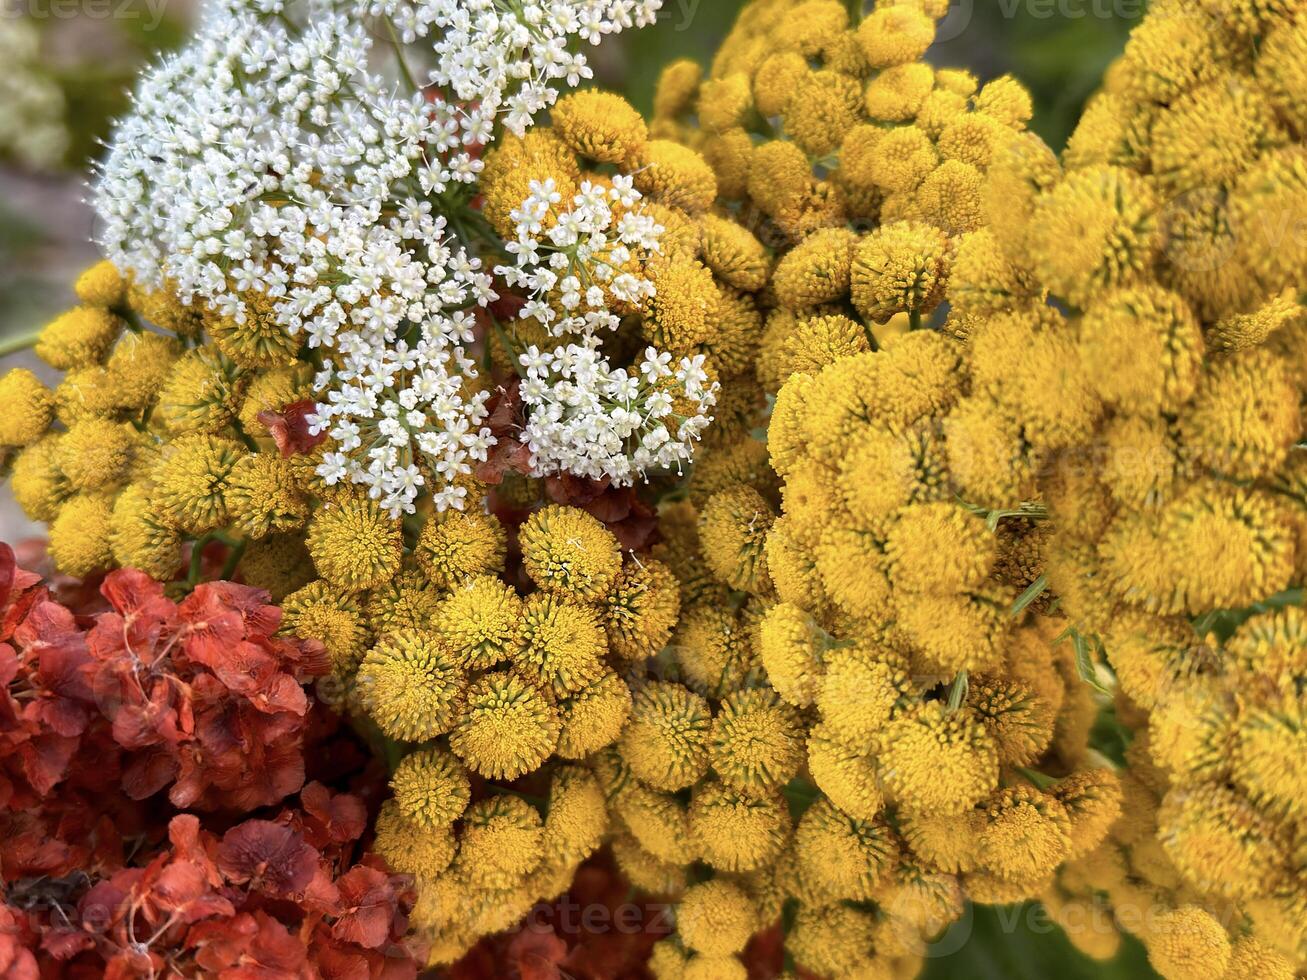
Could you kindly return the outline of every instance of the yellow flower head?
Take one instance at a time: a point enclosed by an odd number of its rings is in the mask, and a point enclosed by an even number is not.
[[[885,799],[877,773],[876,763],[867,744],[852,745],[837,736],[830,726],[818,723],[810,729],[808,745],[808,766],[814,782],[841,811],[861,820],[874,820],[885,807]]]
[[[127,282],[110,260],[102,260],[88,267],[78,278],[74,286],[74,290],[79,300],[86,305],[108,309],[121,306],[126,302],[127,290]]]
[[[253,438],[268,437],[268,428],[256,417],[264,411],[278,412],[286,406],[309,398],[312,366],[299,362],[293,365],[259,372],[245,388],[238,413],[238,421],[245,432]]]
[[[767,573],[764,549],[767,534],[777,515],[765,499],[752,487],[739,486],[715,494],[705,505],[700,518],[700,531],[705,559],[713,573],[719,580],[733,589],[760,594],[770,590],[770,580]]]
[[[620,742],[621,755],[637,777],[656,789],[675,791],[691,785],[702,776],[709,766],[709,738],[712,719],[707,702],[686,687],[670,682],[651,682],[640,689],[634,697],[630,720]]]
[[[670,119],[678,117],[691,108],[703,74],[701,66],[693,59],[683,58],[674,61],[665,66],[660,73],[654,97],[654,116],[661,119]]]
[[[846,134],[859,122],[862,105],[862,90],[857,80],[833,70],[821,70],[806,73],[798,78],[781,114],[786,135],[810,156],[821,157],[838,149]]]
[[[689,836],[688,817],[683,805],[673,794],[657,792],[628,775],[628,783],[618,791],[614,802],[617,815],[642,848],[661,861],[679,865],[689,864],[697,856]]]
[[[805,318],[799,321],[795,330],[784,340],[776,365],[776,371],[784,377],[799,373],[818,373],[826,366],[840,359],[869,351],[868,331],[863,325],[839,314]]]
[[[1235,778],[1248,795],[1265,811],[1287,819],[1301,821],[1307,806],[1307,757],[1303,751],[1307,743],[1307,711],[1300,697],[1288,695],[1250,709],[1244,714],[1236,733],[1235,756]]]
[[[898,813],[900,833],[915,857],[940,871],[952,874],[974,871],[978,866],[977,839],[978,821],[971,819],[958,820],[955,815],[924,814],[914,810],[900,809]]]
[[[668,140],[656,139],[647,142],[636,158],[638,168],[633,173],[635,187],[656,202],[696,215],[707,210],[717,196],[717,182],[712,170],[702,156],[693,150]]]
[[[156,508],[148,491],[139,485],[133,484],[125,488],[114,502],[110,527],[110,544],[114,560],[119,566],[139,569],[159,581],[169,581],[181,563],[181,537],[176,531],[159,521]]]
[[[228,521],[227,492],[232,471],[245,453],[236,441],[225,437],[195,433],[181,436],[165,444],[151,474],[153,484],[152,499],[158,507],[161,521],[186,533],[199,535],[224,526]]]
[[[411,875],[421,884],[432,881],[442,874],[453,861],[457,846],[452,830],[449,826],[423,827],[406,819],[392,798],[383,802],[376,819],[374,849],[395,873]]]
[[[239,566],[241,580],[250,586],[268,591],[274,603],[281,604],[286,596],[304,587],[317,576],[301,534],[291,532],[284,534],[276,534],[248,544]]]
[[[966,703],[974,709],[983,721],[993,738],[1001,765],[1030,765],[1046,751],[1053,738],[1057,708],[1021,681],[1001,676],[978,675],[970,679]]]
[[[888,726],[881,741],[880,774],[887,792],[903,805],[928,813],[961,813],[988,796],[998,783],[998,758],[994,742],[978,715],[967,707],[952,712],[942,701],[914,705]]]
[[[950,249],[947,237],[935,227],[909,222],[897,222],[878,228],[859,242],[852,259],[852,296],[854,304],[864,317],[883,323],[899,312],[921,315],[930,314],[943,298],[947,280]]]
[[[1299,439],[1303,425],[1298,406],[1298,391],[1283,359],[1263,347],[1210,360],[1198,380],[1196,395],[1180,419],[1181,444],[1202,463],[1215,471],[1237,479],[1252,479],[1269,474],[1283,463],[1291,446]]]
[[[621,874],[635,888],[649,896],[679,896],[686,887],[687,875],[684,867],[661,860],[643,848],[635,838],[624,832],[614,836],[609,845]],[[680,961],[673,961],[669,955],[673,940],[664,940],[654,946],[649,965],[656,978],[680,975],[666,973],[674,962],[683,964],[684,954],[676,946]]]
[[[1223,980],[1293,980],[1294,970],[1288,959],[1279,952],[1251,935],[1238,938],[1232,945],[1229,964]]]
[[[300,345],[277,320],[273,301],[268,297],[258,294],[247,294],[243,296],[246,309],[240,314],[217,314],[210,317],[206,325],[208,333],[216,347],[241,368],[269,368],[286,366],[295,358]]]
[[[425,742],[450,731],[458,721],[467,685],[465,675],[437,635],[412,629],[402,629],[385,636],[362,660],[355,682],[362,706],[387,736],[401,741]]]
[[[701,954],[722,956],[742,951],[755,930],[756,913],[748,894],[738,886],[720,878],[692,886],[686,891],[676,909],[677,932],[682,942],[690,949]]]
[[[159,393],[157,411],[159,417],[169,429],[181,433],[218,433],[227,427],[235,417],[247,379],[232,361],[213,347],[198,347],[185,353],[174,363],[166,381]]]
[[[35,347],[36,354],[52,367],[61,371],[101,363],[126,325],[122,319],[102,308],[89,306],[79,306],[61,315],[43,329]]]
[[[750,230],[730,219],[710,213],[702,216],[698,221],[703,261],[722,281],[733,287],[750,292],[760,290],[766,285],[771,269],[771,261],[766,249]]]
[[[246,455],[239,460],[228,477],[226,499],[231,525],[249,538],[260,539],[273,533],[293,531],[303,527],[310,518],[310,503],[297,484],[290,466],[277,452],[261,452]]]
[[[617,674],[609,670],[580,691],[559,703],[558,710],[562,724],[556,752],[564,759],[581,759],[617,741],[630,714],[632,699],[629,687]]]
[[[1210,913],[1195,905],[1186,905],[1151,918],[1144,936],[1150,964],[1168,980],[1218,980],[1223,977],[1231,957],[1231,947],[1224,928]]]
[[[410,824],[423,830],[447,829],[466,811],[470,797],[470,786],[467,773],[457,759],[444,750],[433,748],[411,753],[403,758],[396,767],[390,782],[395,804],[401,816]]]
[[[1080,353],[1087,375],[1104,401],[1128,413],[1173,413],[1195,393],[1201,371],[1204,348],[1201,327],[1182,298],[1167,290],[1151,286],[1120,290],[1095,299],[1080,324]]]
[[[798,713],[769,690],[763,688],[740,691],[725,699],[712,724],[710,739],[711,765],[725,783],[736,790],[758,793],[773,791],[786,784],[797,772],[805,758],[802,727]]]
[[[706,697],[721,698],[756,681],[760,676],[749,635],[748,626],[734,609],[711,603],[697,603],[686,610],[674,635],[671,647],[680,671],[680,679],[693,690]]]
[[[768,610],[759,627],[759,654],[770,684],[784,700],[796,707],[803,708],[811,705],[816,696],[824,669],[823,662],[827,639],[803,610],[789,603],[779,603]]]
[[[609,647],[614,656],[626,661],[639,661],[655,655],[665,646],[677,621],[681,606],[677,579],[666,564],[650,559],[638,560],[631,556],[624,564],[622,572],[604,604],[603,617]]]
[[[1276,890],[1285,882],[1287,845],[1274,823],[1262,817],[1248,801],[1221,785],[1204,784],[1192,789],[1174,788],[1168,793],[1158,814],[1158,836],[1168,856],[1188,880],[1207,892],[1236,900],[1247,900]]]
[[[956,593],[980,587],[992,572],[997,552],[995,535],[987,530],[983,520],[959,505],[947,501],[909,506],[900,511],[888,534],[886,549],[895,586],[906,591],[934,594]]]
[[[827,907],[804,905],[799,909],[791,929],[786,937],[786,950],[793,955],[798,965],[811,972],[825,976],[842,976],[863,964],[873,946],[876,919],[873,914],[850,906],[834,905]],[[894,7],[889,10],[902,10],[910,8]]]
[[[650,342],[675,353],[686,352],[710,338],[712,329],[710,320],[718,305],[718,291],[710,270],[696,261],[682,258],[653,263],[647,272],[656,292],[649,300],[643,327],[645,335]]]
[[[450,590],[468,577],[495,572],[502,567],[506,544],[506,536],[501,524],[494,516],[475,512],[450,511],[445,514],[428,518],[421,531],[415,552],[418,562],[436,587]]]
[[[784,255],[777,264],[771,284],[782,306],[797,310],[837,301],[848,294],[853,250],[858,241],[855,233],[843,228],[830,228],[817,231]]]
[[[288,634],[317,640],[323,644],[332,661],[334,673],[343,677],[353,671],[371,641],[371,635],[357,597],[325,581],[319,580],[310,583],[286,597],[282,604],[283,614],[282,631]]]
[[[320,576],[344,588],[355,591],[379,587],[399,571],[402,561],[402,536],[400,522],[386,514],[376,502],[360,493],[348,493],[322,504],[313,515],[308,526],[308,546]]]
[[[525,601],[520,612],[522,651],[514,660],[525,676],[538,686],[552,690],[561,697],[577,692],[598,678],[605,669],[603,660],[607,647],[598,612],[591,607],[545,593],[536,593]]]
[[[978,841],[980,858],[986,870],[1007,881],[1024,881],[1045,876],[1065,860],[1071,849],[1071,822],[1064,807],[1053,797],[1027,786],[1018,786],[1001,791],[985,805]]]
[[[895,4],[877,9],[863,19],[857,30],[857,39],[868,62],[873,68],[883,69],[918,61],[935,39],[935,26],[930,17],[918,7],[911,4]]]
[[[790,834],[791,820],[787,805],[779,793],[765,794],[738,791],[714,780],[705,780],[695,787],[689,813],[689,830],[692,841],[703,861],[717,869],[725,871],[748,871],[765,866],[779,854]]]
[[[558,712],[540,692],[515,673],[494,673],[485,676],[471,686],[467,694],[466,706],[461,722],[450,737],[450,747],[472,770],[490,779],[514,779],[538,768],[545,762],[558,742],[560,723]]]
[[[125,334],[115,346],[106,363],[106,381],[119,407],[130,412],[138,412],[153,405],[184,349],[176,338],[146,332]]]
[[[556,768],[550,787],[548,812],[545,818],[542,845],[546,858],[551,861],[561,861],[571,864],[585,859],[599,847],[609,825],[605,796],[596,777],[586,769],[574,766]]]
[[[909,696],[913,688],[909,663],[903,655],[891,649],[869,643],[857,643],[831,649],[825,655],[825,672],[817,687],[816,704],[824,724],[835,736],[851,745],[870,744],[887,723],[900,700]]]
[[[365,605],[370,629],[378,636],[405,629],[433,631],[442,600],[441,594],[421,570],[408,568],[382,586],[372,591]]]
[[[622,558],[619,542],[597,519],[578,509],[551,505],[531,515],[521,527],[519,533],[524,569],[539,588],[565,598],[569,596],[587,602],[597,601],[608,595],[621,572]]]
[[[9,478],[9,484],[15,499],[27,517],[34,521],[52,521],[64,501],[71,495],[71,491],[59,465],[60,449],[63,434],[52,432],[22,450],[14,457]]]
[[[464,582],[437,611],[435,628],[460,664],[470,669],[487,669],[516,656],[521,647],[523,602],[512,588],[494,575],[482,575]]]
[[[30,445],[42,437],[49,428],[54,418],[54,398],[49,389],[28,369],[16,368],[0,377],[0,403],[5,406],[4,417],[0,421],[0,447],[21,447]]]
[[[874,897],[882,877],[898,858],[898,848],[893,831],[883,820],[866,821],[853,818],[837,809],[827,798],[821,797],[806,810],[797,828],[795,842],[800,872],[807,886],[831,901],[867,901]]]
[[[1074,305],[1085,306],[1104,290],[1135,284],[1153,261],[1159,246],[1155,195],[1146,182],[1134,173],[1117,167],[1097,167],[1070,174],[1036,203],[1032,218],[1030,246],[1036,270],[1045,286]]]
[[[85,493],[74,496],[61,506],[49,529],[49,551],[58,569],[65,574],[78,578],[86,577],[93,572],[110,567],[114,563],[111,548],[112,496],[100,493]]]
[[[596,89],[572,93],[559,100],[550,113],[554,129],[566,144],[580,156],[600,163],[621,164],[639,157],[648,139],[648,128],[640,115],[623,97]]]
[[[1011,623],[1007,608],[1011,600],[1006,593],[925,593],[912,595],[897,603],[899,626],[911,639],[934,667],[944,673],[954,673],[961,670],[985,671],[994,669],[1001,657]]]
[[[526,801],[510,796],[497,796],[474,803],[464,815],[456,867],[475,886],[488,889],[504,889],[516,886],[537,867],[542,859],[541,846],[544,830],[540,816]]]
[[[181,302],[171,288],[156,290],[147,290],[134,282],[129,287],[127,301],[132,310],[159,328],[189,338],[199,337],[209,318],[209,313],[199,306],[189,306]]]

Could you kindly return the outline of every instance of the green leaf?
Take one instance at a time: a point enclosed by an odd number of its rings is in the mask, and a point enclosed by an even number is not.
[[[1113,692],[1100,681],[1097,670],[1090,653],[1089,644],[1085,636],[1078,631],[1073,631],[1071,637],[1074,648],[1077,671],[1081,679],[1087,683],[1101,694],[1111,696]]]
[[[1046,573],[1039,576],[1015,601],[1010,610],[1011,617],[1016,618],[1032,603],[1038,599],[1048,588],[1048,578]]]

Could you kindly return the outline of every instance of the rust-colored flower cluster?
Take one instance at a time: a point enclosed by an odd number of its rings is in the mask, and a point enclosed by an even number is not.
[[[132,569],[113,572],[85,611],[58,602],[38,575],[18,567],[12,549],[0,543],[0,965],[5,979],[207,977],[229,980],[404,978],[417,973],[410,949],[403,944],[412,885],[360,847],[371,818],[363,797],[306,780],[306,758],[344,754],[321,747],[335,724],[311,703],[302,685],[326,668],[320,644],[277,636],[281,614],[259,591],[226,582],[203,584],[179,603],[166,597],[161,586]]]
[[[128,798],[142,800],[166,788],[172,805],[185,808],[246,810],[278,803],[303,785],[302,735],[309,706],[303,683],[327,670],[325,653],[317,642],[276,636],[282,613],[258,590],[226,582],[204,583],[178,604],[165,596],[163,586],[135,570],[118,570],[106,577],[100,591],[108,607],[87,619],[52,599],[36,577],[15,567],[12,550],[0,545],[0,607],[6,610],[0,634],[0,679],[8,685],[0,705],[0,801],[10,811],[25,811],[65,780],[110,788],[114,774]]]

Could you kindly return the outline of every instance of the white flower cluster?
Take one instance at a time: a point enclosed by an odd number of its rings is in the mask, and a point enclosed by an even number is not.
[[[544,353],[532,345],[519,359],[526,373],[520,389],[528,420],[521,438],[531,451],[534,475],[547,476],[565,472],[594,479],[608,478],[614,486],[630,486],[651,471],[678,470],[692,458],[694,445],[711,421],[709,413],[715,403],[719,384],[708,384],[703,355],[683,358],[673,369],[670,354],[648,347],[637,370],[613,369],[593,338]]]
[[[318,472],[330,486],[344,480],[369,486],[372,496],[394,516],[414,510],[414,502],[425,486],[438,510],[463,509],[467,490],[453,481],[473,471],[469,461],[484,462],[495,440],[489,429],[481,425],[487,415],[488,390],[469,395],[461,378],[477,376],[475,366],[446,334],[420,338],[411,348],[404,340],[379,350],[365,343],[342,350],[341,362],[324,370],[317,379],[319,389],[330,389],[310,421],[314,432],[327,431],[337,446],[326,454]],[[468,344],[472,339],[472,316],[459,317],[464,332],[456,339]]]
[[[620,324],[619,310],[632,310],[654,295],[654,284],[642,274],[646,262],[660,251],[659,239],[665,229],[637,207],[642,197],[629,176],[618,175],[607,190],[585,180],[566,210],[559,211],[561,197],[553,178],[531,182],[529,198],[511,214],[518,236],[505,247],[516,256],[516,266],[498,266],[495,271],[512,288],[520,288],[530,297],[520,316],[537,320],[555,336],[578,334],[588,336],[605,329],[614,331]]]
[[[560,82],[572,87],[593,76],[583,54],[568,50],[572,37],[597,45],[604,36],[652,24],[664,0],[373,0],[372,14],[389,17],[407,45],[432,35],[434,42],[427,54],[435,56],[427,76],[432,83],[451,92],[473,118],[492,119],[501,113],[509,130],[521,135],[537,113],[553,104]]]
[[[311,346],[335,346],[340,331],[364,333],[380,344],[400,336],[411,323],[429,323],[482,298],[489,289],[466,256],[446,241],[444,218],[436,215],[423,187],[438,178],[476,179],[455,113],[412,92],[404,94],[368,67],[375,45],[366,27],[337,9],[316,9],[300,24],[274,0],[256,11],[238,3],[220,3],[209,11],[190,46],[145,77],[133,110],[114,135],[96,194],[103,246],[112,260],[151,288],[169,284],[186,302],[196,298],[241,321],[245,312],[241,294],[252,290],[271,298],[278,323],[293,334],[303,331]]]
[[[145,287],[164,288],[243,323],[249,295],[269,302],[276,325],[326,353],[311,425],[335,440],[318,472],[328,481],[360,483],[393,514],[414,511],[418,497],[428,492],[440,510],[465,504],[456,480],[485,458],[494,441],[472,357],[474,309],[495,299],[491,278],[459,235],[484,234],[470,214],[483,148],[495,137],[497,121],[519,133],[556,98],[555,88],[591,76],[583,56],[568,49],[572,38],[596,43],[605,35],[651,22],[663,0],[212,0],[191,44],[143,79],[132,112],[114,134],[95,193],[103,247],[109,257]],[[532,426],[542,467],[562,465],[562,448],[595,437],[573,472],[617,477],[685,461],[716,393],[706,390],[700,366],[687,360],[677,371],[653,354],[634,382],[585,345],[555,352],[536,364]],[[558,193],[541,186],[523,206],[511,285],[527,287],[535,310],[555,296],[567,314],[555,325],[558,334],[616,326],[619,310],[632,311],[653,294],[642,268],[662,229],[635,209],[640,197],[627,178],[609,188],[587,187],[539,239]],[[699,407],[685,420],[672,415],[672,381]],[[558,381],[559,393],[538,389],[545,376]]]
[[[35,25],[18,11],[12,0],[0,0],[0,62],[5,68],[0,74],[0,157],[8,157],[27,167],[41,169],[56,166],[68,151],[69,135],[65,120],[66,106],[62,92],[53,79],[42,69],[39,33]]]

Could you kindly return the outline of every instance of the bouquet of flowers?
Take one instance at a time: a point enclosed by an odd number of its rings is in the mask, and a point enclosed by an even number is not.
[[[674,979],[915,977],[936,938],[972,905],[1040,902],[1085,955],[1108,960],[1131,933],[1167,980],[1289,979],[1307,964],[1307,671],[1301,625],[1307,494],[1300,479],[1305,390],[1304,244],[1263,220],[1307,210],[1307,8],[1296,2],[1154,3],[1060,158],[1030,131],[1032,100],[1014,77],[987,80],[924,60],[949,5],[935,0],[752,0],[707,70],[687,60],[664,67],[650,119],[591,79],[583,47],[654,21],[660,0],[209,0],[189,44],[145,74],[99,165],[93,193],[103,259],[76,282],[77,304],[32,339],[56,384],[18,368],[0,377],[0,450],[13,497],[49,530],[47,555],[0,552],[0,975],[257,978],[414,976],[421,970]],[[562,924],[574,895],[610,912],[627,892],[665,910],[602,943]]]

